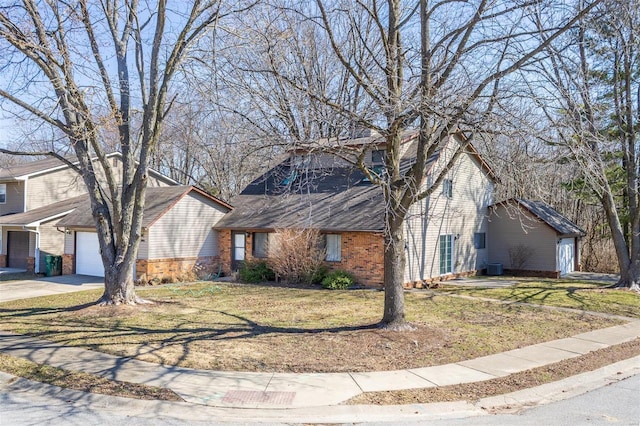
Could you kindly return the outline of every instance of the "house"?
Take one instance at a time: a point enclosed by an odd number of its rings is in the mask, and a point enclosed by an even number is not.
[[[544,202],[519,199],[515,198],[490,206],[489,233],[491,237],[491,243],[489,247],[489,257],[492,262],[501,263],[508,272],[524,272],[528,275],[535,275],[551,277],[558,277],[580,269],[580,238],[587,233]]]
[[[184,272],[196,270],[203,273],[217,272],[219,263],[218,234],[212,227],[232,208],[228,204],[196,188],[188,186],[147,187],[142,227],[142,237],[140,242],[134,275],[138,279],[144,276],[149,279],[165,276],[178,275]],[[105,276],[95,225],[88,200],[84,201],[55,225],[64,230],[63,274],[70,274],[74,273],[97,276]]]
[[[234,209],[214,226],[220,233],[220,258],[226,274],[236,269],[245,260],[268,257],[268,243],[274,239],[276,230],[284,228],[317,228],[323,236],[326,249],[326,266],[351,272],[361,285],[382,286],[384,277],[384,200],[381,188],[371,183],[361,171],[333,154],[298,150],[282,163],[251,183],[241,194],[233,199]],[[485,268],[488,261],[488,207],[493,203],[492,196],[496,178],[492,170],[470,144],[446,174],[446,178],[431,196],[413,205],[408,213],[405,225],[406,254],[405,285],[419,287],[426,281],[476,273]],[[374,135],[348,141],[344,145],[351,149],[364,148],[365,163],[372,171],[383,172],[385,143],[382,137]],[[460,145],[464,137],[458,134],[449,137],[428,161],[427,186],[431,184]],[[416,131],[403,136],[403,167],[410,165],[415,158]]]
[[[83,180],[76,172],[63,162],[55,158],[49,158],[0,169],[0,267],[10,267],[24,269],[31,272],[40,273],[45,271],[44,257],[49,254],[59,255],[63,253],[64,235],[56,226],[57,221],[74,209],[81,200],[80,196],[87,193]],[[176,185],[177,182],[155,171],[149,171],[149,187]],[[117,173],[122,164],[122,157],[120,153],[110,153],[108,157]]]

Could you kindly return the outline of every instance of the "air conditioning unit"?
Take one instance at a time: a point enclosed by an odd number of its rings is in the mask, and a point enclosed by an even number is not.
[[[487,275],[494,276],[498,276],[503,275],[503,265],[500,263],[488,263],[487,266]]]

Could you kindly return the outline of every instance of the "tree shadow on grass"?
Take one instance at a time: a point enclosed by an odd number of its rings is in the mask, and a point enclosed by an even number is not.
[[[490,294],[486,295],[478,294],[478,290],[493,290],[490,288],[474,287],[466,288],[457,288],[452,291],[443,292],[451,294],[462,295],[470,297],[481,297],[492,298],[509,303],[520,304],[527,304],[553,306],[553,304],[547,302],[548,298],[563,292],[566,298],[574,302],[574,304],[569,303],[559,306],[586,311],[589,307],[588,299],[579,294],[579,290],[591,290],[593,287],[581,287],[577,286],[563,287],[554,287],[552,283],[547,283],[551,285],[533,286],[529,285],[522,287],[515,286],[501,289],[504,293],[497,295]]]
[[[154,362],[165,365],[174,366],[184,363],[190,355],[192,345],[209,341],[240,341],[263,336],[291,335],[296,336],[314,335],[324,333],[336,334],[378,329],[378,323],[321,327],[274,326],[260,323],[248,317],[219,310],[209,310],[210,314],[215,314],[232,319],[230,323],[217,322],[201,326],[193,326],[198,322],[196,314],[193,321],[183,321],[167,327],[139,326],[126,324],[122,321],[114,320],[105,325],[88,318],[73,317],[44,319],[36,317],[43,315],[78,311],[95,304],[91,303],[65,308],[0,309],[0,316],[33,317],[33,323],[22,320],[22,324],[30,325],[40,330],[29,333],[29,336],[55,342],[55,344],[34,344],[33,353],[44,347],[55,352],[58,345],[66,345],[106,352],[113,346],[128,347],[135,347],[135,352],[115,360],[117,365],[105,369],[109,378],[118,379],[118,365],[125,364],[131,360],[141,356],[154,358]],[[162,351],[173,346],[177,355],[169,357]],[[13,349],[29,349],[28,347],[20,346]],[[45,320],[47,327],[42,327]]]

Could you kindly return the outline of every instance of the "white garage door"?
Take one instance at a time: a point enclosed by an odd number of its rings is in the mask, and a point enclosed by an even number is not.
[[[574,272],[575,256],[575,238],[562,238],[558,247],[558,266],[560,270],[561,275],[564,275],[568,273]]]
[[[104,269],[101,258],[97,233],[87,232],[76,232],[76,273],[78,274],[104,277]]]

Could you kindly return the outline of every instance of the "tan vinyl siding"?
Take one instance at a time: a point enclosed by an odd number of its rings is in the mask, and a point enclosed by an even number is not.
[[[16,182],[8,182],[4,183],[6,186],[6,201],[4,204],[0,204],[0,216],[8,214],[16,213],[20,213],[25,211],[24,206],[24,181],[20,181]]]
[[[547,225],[535,219],[530,213],[519,207],[499,205],[493,209],[490,217],[489,230],[491,237],[489,246],[490,262],[495,263],[502,263],[505,269],[512,269],[509,253],[510,248],[522,245],[531,249],[532,253],[523,269],[534,271],[556,271],[556,261],[557,241],[556,232]]]
[[[82,179],[77,173],[69,169],[62,169],[60,170],[29,178],[27,185],[27,202],[26,211],[31,210],[83,194],[87,192],[86,188]]]
[[[56,220],[40,225],[38,229],[40,236],[40,272],[45,272],[45,255],[53,255],[60,256],[64,253],[65,237],[65,233],[57,230],[55,226]]]
[[[218,233],[211,228],[225,215],[226,209],[204,197],[191,193],[184,197],[156,222],[152,224],[147,233],[148,259],[180,258],[214,256],[218,256]]]
[[[155,173],[151,173],[149,174],[148,183],[148,187],[159,187],[172,186],[177,185],[171,179],[164,177],[161,175]]]
[[[87,189],[81,176],[69,168],[65,168],[29,178],[27,185],[27,206],[26,210],[30,210],[80,195],[87,193]],[[149,173],[148,186],[153,187],[168,186],[175,185],[171,180],[155,173]],[[117,182],[121,182],[122,172],[122,162],[119,156],[115,156],[108,159]],[[98,179],[107,189],[105,174],[100,166],[94,165]]]
[[[75,231],[71,231],[69,232],[65,232],[64,241],[64,248],[63,253],[66,254],[75,254]]]
[[[137,259],[149,259],[149,234],[148,230],[144,230],[143,233],[142,237],[139,242],[137,257]]]
[[[413,205],[405,223],[405,230],[407,262],[405,269],[405,282],[418,281],[440,276],[440,264],[439,235],[454,235],[452,273],[461,273],[479,270],[485,267],[488,260],[488,248],[491,243],[488,230],[488,206],[492,203],[493,185],[491,180],[482,170],[478,162],[471,155],[463,154],[457,161],[455,166],[447,174],[447,178],[453,181],[453,193],[451,199],[442,194],[442,183],[430,197]],[[477,231],[487,235],[485,249],[476,249],[474,245],[474,235]],[[450,152],[442,155],[431,176],[435,179],[439,167],[443,167]]]

